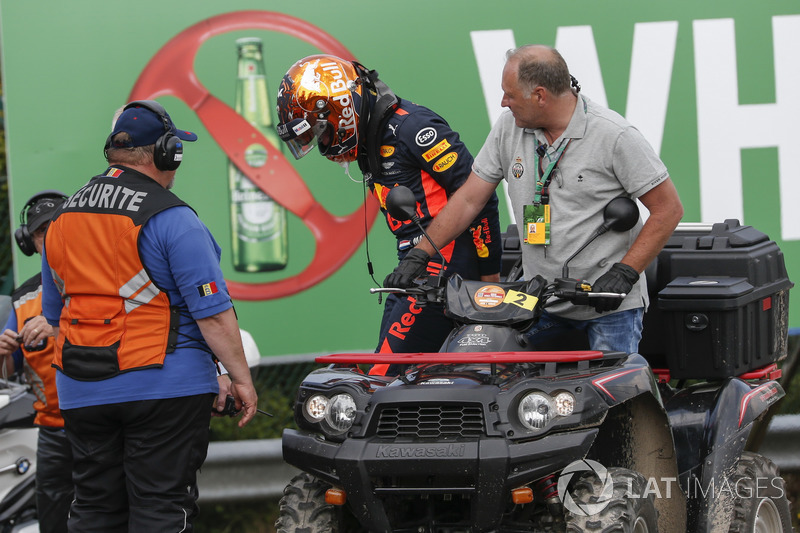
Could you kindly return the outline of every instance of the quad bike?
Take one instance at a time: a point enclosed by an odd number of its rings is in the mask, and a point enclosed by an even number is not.
[[[311,372],[300,385],[295,404],[296,429],[283,432],[283,459],[302,470],[285,488],[276,525],[278,532],[536,532],[540,531],[703,532],[787,532],[792,530],[783,480],[770,460],[745,449],[755,421],[784,395],[775,362],[785,355],[789,280],[778,247],[753,229],[728,220],[708,230],[694,227],[678,231],[659,257],[653,310],[661,314],[646,317],[642,346],[652,346],[651,362],[641,353],[600,352],[574,347],[570,338],[557,350],[531,346],[524,334],[547,304],[560,298],[587,305],[596,294],[586,282],[570,278],[565,263],[562,277],[549,282],[541,277],[495,284],[434,276],[409,289],[372,289],[411,295],[419,305],[443,304],[456,325],[438,354],[337,354],[316,358],[327,367]],[[605,232],[630,230],[638,219],[638,210],[631,200],[614,199],[605,210],[605,222],[576,254]],[[414,220],[414,205],[400,186],[387,197],[387,209],[398,220]],[[395,376],[364,374],[365,365],[390,362],[400,370]],[[513,257],[514,238],[512,233],[505,248]]]
[[[33,406],[35,398],[27,386],[10,380],[0,380],[0,533],[19,533],[29,531],[39,531],[36,522],[35,487],[36,454],[38,430],[33,424],[35,413]]]

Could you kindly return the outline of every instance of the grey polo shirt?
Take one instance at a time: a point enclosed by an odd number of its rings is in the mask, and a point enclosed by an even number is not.
[[[550,281],[561,276],[563,264],[603,222],[603,208],[612,199],[622,195],[637,198],[669,178],[666,167],[640,132],[617,113],[594,103],[580,94],[569,126],[552,146],[548,146],[542,162],[545,170],[564,143],[570,142],[552,175],[550,187],[551,245],[523,244],[523,262],[526,279],[538,274]],[[491,183],[507,180],[513,210],[523,240],[523,205],[533,204],[537,174],[536,147],[547,142],[543,131],[518,128],[510,111],[506,110],[494,126],[474,161],[473,170],[479,177]],[[593,282],[623,257],[634,241],[642,225],[641,219],[634,229],[626,233],[608,232],[598,238],[569,263],[569,276]],[[560,316],[581,320],[596,318],[598,314],[590,307],[560,303],[548,307],[548,311]],[[619,308],[623,310],[647,306],[648,299],[643,275]]]

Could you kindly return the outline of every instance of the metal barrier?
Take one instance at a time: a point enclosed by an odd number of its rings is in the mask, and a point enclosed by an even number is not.
[[[284,486],[299,471],[282,461],[281,439],[265,439],[230,442],[214,442],[210,444],[207,460],[198,476],[200,500],[208,502],[242,501],[250,499],[275,498],[281,496]],[[783,415],[774,417],[769,426],[760,452],[774,461],[783,472],[800,472],[800,455],[797,451],[800,438],[800,414],[797,415]]]
[[[287,483],[299,470],[283,462],[280,439],[264,439],[229,442],[210,442],[207,459],[198,475],[199,501],[215,502],[240,501],[252,499],[275,498],[280,496]]]

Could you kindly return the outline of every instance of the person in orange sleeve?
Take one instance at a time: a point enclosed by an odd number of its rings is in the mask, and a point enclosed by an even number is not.
[[[64,430],[64,421],[60,413],[55,381],[55,369],[51,366],[54,355],[53,329],[42,316],[41,287],[41,271],[19,286],[12,294],[13,310],[0,337],[0,354],[7,369],[23,372],[37,399],[33,404],[37,414],[33,423],[39,427],[37,447],[36,502],[40,533],[66,532],[68,514],[74,491],[72,480],[72,456],[71,447]],[[21,227],[14,233],[17,244],[25,255],[41,254],[44,236],[52,215],[66,197],[61,191],[48,190],[35,194],[25,205],[21,213]]]

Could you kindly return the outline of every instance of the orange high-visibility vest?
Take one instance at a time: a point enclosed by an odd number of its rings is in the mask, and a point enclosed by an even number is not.
[[[125,371],[162,367],[166,353],[174,351],[180,310],[170,307],[169,296],[153,283],[139,256],[138,241],[142,227],[150,217],[168,208],[186,204],[152,179],[129,168],[115,166],[90,181],[64,203],[48,229],[45,244],[48,263],[64,303],[59,323],[60,328],[53,365],[74,379],[89,381],[107,379]]]
[[[38,346],[33,346],[30,351],[24,346],[19,346],[25,358],[24,371],[31,386],[32,391],[36,397],[33,407],[37,412],[34,423],[41,426],[58,427],[64,427],[64,421],[60,413],[55,380],[55,371],[52,367],[55,349],[53,339],[48,337]],[[42,290],[40,272],[24,283],[12,293],[12,303],[17,321],[17,331],[21,330],[24,324],[30,319],[42,314],[41,294]]]

